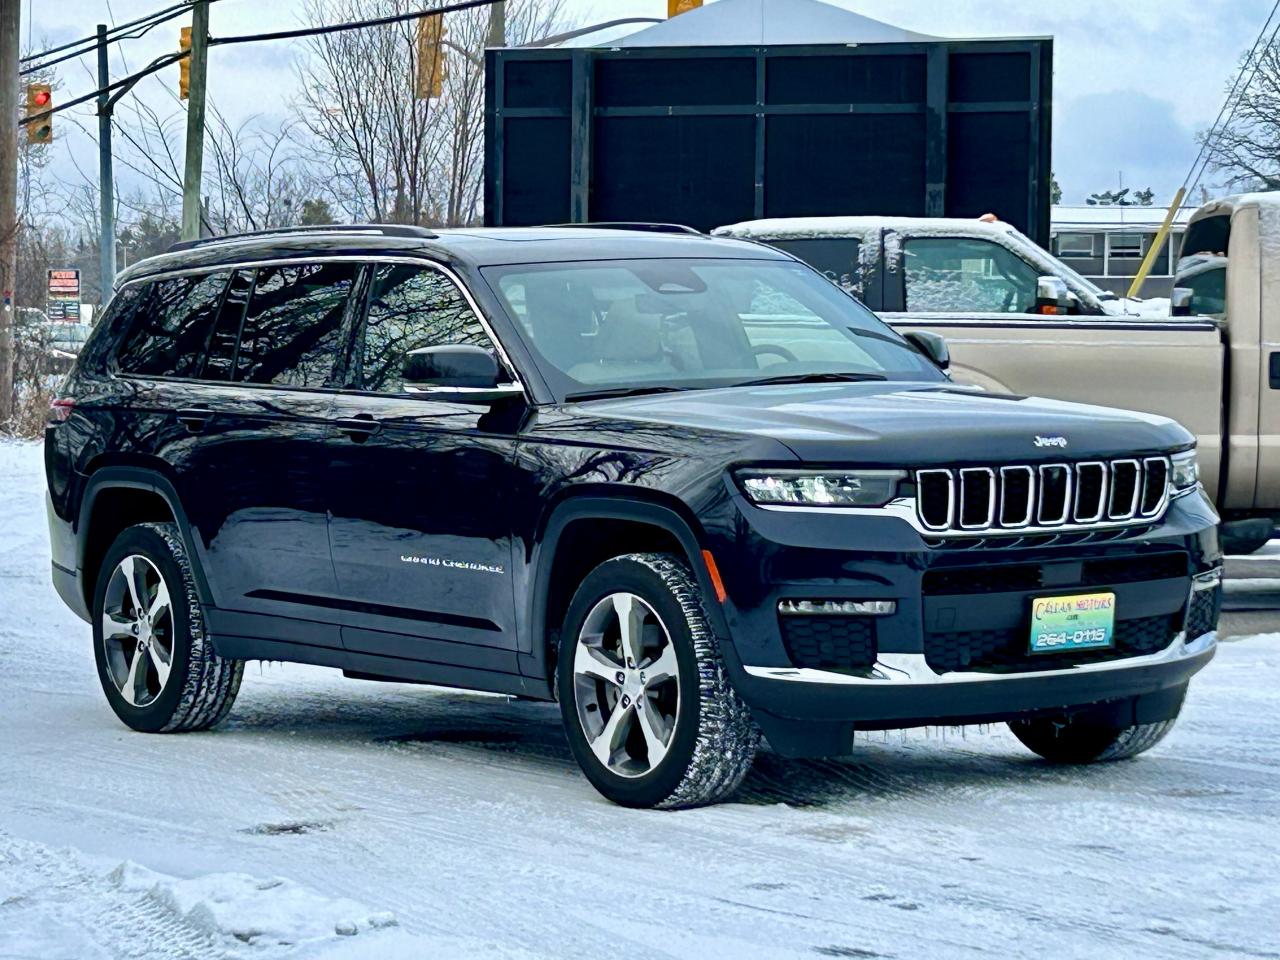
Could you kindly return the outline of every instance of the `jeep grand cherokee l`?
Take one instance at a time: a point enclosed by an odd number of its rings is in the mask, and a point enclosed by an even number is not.
[[[100,682],[115,713],[134,730],[203,730],[228,715],[247,659],[325,664],[362,679],[421,682],[559,701],[571,750],[599,792],[623,805],[680,807],[718,800],[740,784],[761,741],[787,757],[848,754],[857,730],[1004,720],[1033,752],[1067,764],[1130,757],[1152,746],[1173,724],[1190,678],[1214,655],[1221,575],[1214,512],[1197,482],[1191,435],[1168,419],[957,387],[944,375],[945,344],[927,335],[906,340],[806,265],[766,246],[660,229],[427,230],[333,227],[191,242],[131,267],[54,405],[46,445],[54,582],[66,602],[91,624]]]

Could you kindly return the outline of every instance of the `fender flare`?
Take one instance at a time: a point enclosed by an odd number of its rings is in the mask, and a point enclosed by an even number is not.
[[[707,602],[713,632],[724,646],[729,633],[722,604],[715,602],[716,591],[702,553],[704,548],[699,526],[694,518],[686,516],[676,505],[624,495],[602,495],[585,493],[567,497],[552,508],[540,528],[531,562],[531,587],[525,606],[526,621],[531,639],[531,653],[521,654],[522,672],[529,676],[553,682],[547,668],[546,610],[552,571],[560,538],[569,524],[581,520],[625,520],[653,526],[673,535],[681,547]]]
[[[187,548],[200,599],[206,606],[210,604],[211,593],[196,547],[197,541],[176,489],[171,481],[156,469],[138,466],[106,466],[94,470],[89,476],[82,495],[76,532],[77,567],[83,578],[93,508],[97,498],[102,492],[113,489],[136,489],[155,494],[165,501],[174,517]],[[87,591],[92,587],[86,582],[83,589]]]

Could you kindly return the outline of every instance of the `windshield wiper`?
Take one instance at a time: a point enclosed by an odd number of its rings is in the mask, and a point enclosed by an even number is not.
[[[626,387],[569,393],[565,395],[565,401],[579,401],[638,396],[674,392],[679,392],[687,388],[668,386],[645,386],[643,387]]]
[[[888,379],[886,375],[870,373],[809,373],[805,374],[782,375],[738,382],[734,386],[755,386],[781,384],[854,382],[884,381]]]

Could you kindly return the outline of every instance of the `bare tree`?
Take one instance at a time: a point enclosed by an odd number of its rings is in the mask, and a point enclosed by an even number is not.
[[[351,219],[456,225],[476,222],[482,201],[484,56],[489,20],[488,10],[478,9],[446,15],[444,49],[447,71],[440,99],[417,100],[413,83],[417,72],[417,27],[414,21],[312,38],[298,67],[301,82],[300,111],[329,172],[333,203]],[[563,0],[509,0],[507,7],[507,42],[517,45],[549,35],[564,27]],[[410,0],[309,0],[307,19],[316,24],[410,12],[421,7]]]
[[[1268,45],[1252,56],[1246,55],[1241,64],[1244,75],[1253,77],[1238,94],[1239,99],[1228,123],[1219,129],[1212,139],[1208,140],[1209,131],[1202,131],[1197,138],[1202,144],[1206,144],[1210,165],[1225,176],[1225,185],[1235,188],[1280,189],[1280,47]]]

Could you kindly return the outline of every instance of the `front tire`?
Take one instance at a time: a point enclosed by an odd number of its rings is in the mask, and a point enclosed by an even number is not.
[[[239,689],[243,672],[243,661],[219,657],[205,633],[204,619],[189,559],[176,524],[150,523],[130,527],[121,533],[104,558],[94,596],[93,639],[99,679],[111,708],[126,725],[141,732],[181,732],[209,729],[228,715]]]
[[[570,605],[562,632],[557,670],[558,695],[569,744],[587,779],[608,799],[628,807],[677,809],[709,804],[726,798],[738,787],[752,765],[760,738],[747,708],[731,685],[696,582],[684,562],[666,554],[631,554],[606,561],[586,577]]]
[[[1138,756],[1158,744],[1173,728],[1176,718],[1157,722],[1120,727],[1092,720],[1086,715],[1069,718],[1042,718],[1009,722],[1010,731],[1028,748],[1051,763],[1077,765],[1124,760]]]

